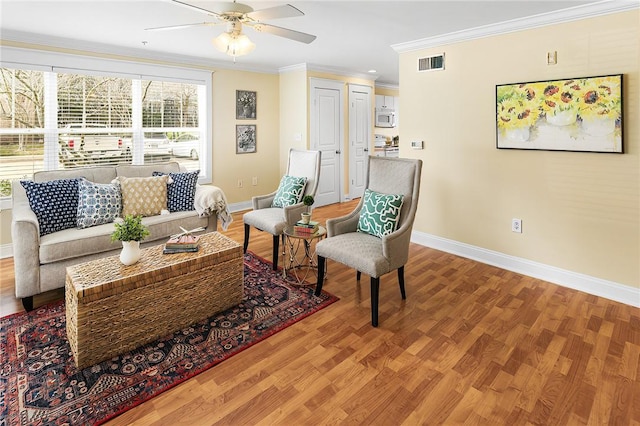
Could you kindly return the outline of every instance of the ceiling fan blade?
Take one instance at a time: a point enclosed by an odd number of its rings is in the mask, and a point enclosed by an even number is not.
[[[185,7],[196,11],[205,13],[211,16],[214,16],[220,18],[221,16],[220,14],[200,7],[196,6],[177,0],[171,0],[172,2]]]
[[[275,26],[266,24],[259,23],[259,24],[250,25],[257,31],[267,33],[278,36],[286,38],[300,42],[308,44],[312,42],[316,39],[317,36],[293,30]]]
[[[145,28],[146,31],[157,31],[170,30],[186,28],[190,27],[203,26],[212,26],[220,24],[221,23],[211,22],[204,22],[200,23],[186,24],[179,25],[165,26],[159,27]]]
[[[286,5],[278,6],[259,10],[248,13],[245,15],[254,21],[263,22],[268,20],[292,17],[304,16],[303,12],[291,5],[287,4]]]

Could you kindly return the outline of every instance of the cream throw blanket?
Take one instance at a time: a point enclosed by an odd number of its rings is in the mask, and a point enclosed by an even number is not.
[[[218,187],[210,185],[198,185],[195,192],[194,205],[195,209],[200,216],[216,213],[222,225],[222,229],[226,231],[229,225],[233,220],[231,215],[228,210],[227,201],[224,192]]]

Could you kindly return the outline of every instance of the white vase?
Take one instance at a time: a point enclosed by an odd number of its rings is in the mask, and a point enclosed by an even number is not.
[[[510,129],[505,132],[506,138],[514,142],[524,142],[529,140],[530,134],[530,127],[520,127],[522,128]]]
[[[550,112],[547,113],[546,119],[548,123],[557,126],[566,126],[575,123],[577,118],[577,112],[573,109],[568,110],[559,111],[554,114]]]
[[[311,214],[309,213],[302,213],[301,215],[301,219],[302,223],[307,224],[310,222]]]
[[[123,264],[128,266],[134,264],[138,262],[141,256],[140,243],[139,241],[122,241],[123,248],[120,255],[120,260]]]
[[[611,118],[587,119],[583,118],[582,123],[582,127],[584,132],[590,135],[595,136],[606,136],[615,133],[615,119]]]

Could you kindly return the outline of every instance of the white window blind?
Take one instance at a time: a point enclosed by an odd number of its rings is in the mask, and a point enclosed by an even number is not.
[[[10,195],[10,179],[29,179],[35,171],[75,167],[93,164],[111,164],[125,162],[140,164],[171,160],[180,162],[187,170],[201,169],[201,183],[211,182],[210,142],[211,138],[211,73],[193,70],[75,56],[50,52],[38,52],[37,56],[30,50],[0,47],[0,54],[5,62],[0,62],[0,163],[0,198]]]

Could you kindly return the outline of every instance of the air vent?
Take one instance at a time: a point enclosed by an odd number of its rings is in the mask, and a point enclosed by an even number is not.
[[[427,71],[440,70],[444,70],[444,53],[428,57],[420,58],[418,60],[418,71]]]

